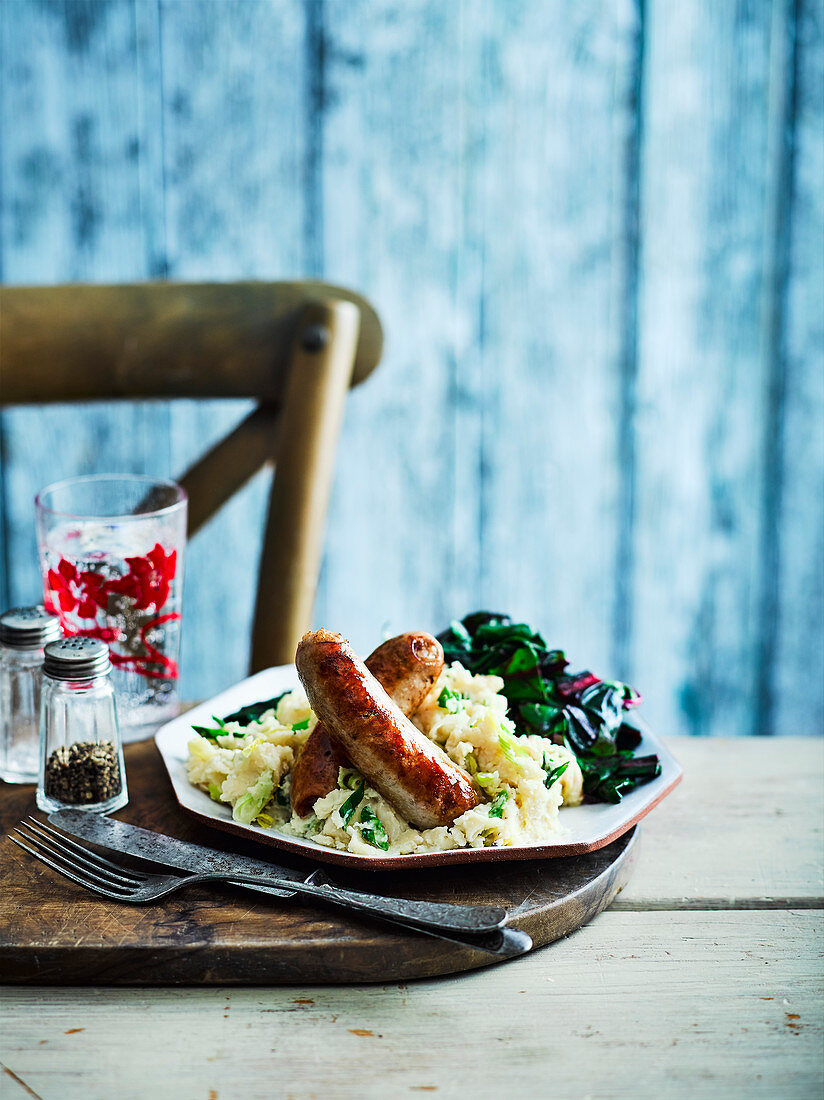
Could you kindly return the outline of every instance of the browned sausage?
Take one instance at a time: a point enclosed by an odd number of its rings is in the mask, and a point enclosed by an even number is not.
[[[376,648],[366,661],[366,666],[405,715],[410,716],[418,709],[430,688],[442,671],[444,660],[442,647],[435,637],[425,632],[405,633],[386,641]],[[339,768],[351,766],[346,754],[330,736],[325,724],[318,722],[303,747],[292,770],[291,789],[291,802],[294,812],[302,817],[308,815],[317,799],[325,796],[337,786]]]
[[[341,636],[325,630],[305,634],[298,646],[296,657],[297,669],[313,710],[364,776],[412,824],[420,829],[446,825],[477,804],[477,797],[469,780],[441,749],[415,728]]]

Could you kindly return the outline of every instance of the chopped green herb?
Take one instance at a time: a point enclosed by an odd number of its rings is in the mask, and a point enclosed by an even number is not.
[[[498,736],[499,746],[506,757],[511,763],[518,763],[517,757],[525,757],[529,756],[529,752],[527,748],[518,744],[514,737],[502,728]]]
[[[569,765],[569,761],[566,761],[554,768],[551,763],[545,755],[543,762],[543,768],[546,773],[544,781],[544,785],[549,790],[554,784],[565,772]]]
[[[489,817],[501,818],[503,814],[504,809],[509,797],[509,791],[503,788],[496,796],[491,805],[489,812]]]
[[[476,784],[486,791],[494,790],[499,786],[500,780],[496,774],[490,773],[477,772],[473,777]]]
[[[310,720],[311,719],[307,718],[292,725],[292,731],[296,732],[308,729]]]
[[[193,725],[192,729],[201,736],[214,741],[217,737],[226,735],[227,731],[223,726],[215,728]],[[232,735],[238,737],[243,737],[245,734],[245,730]]]
[[[348,825],[354,814],[357,808],[363,799],[365,791],[365,780],[361,780],[359,785],[352,795],[349,796],[340,808],[340,814],[344,827]]]
[[[365,806],[361,811],[360,816],[361,827],[360,831],[363,838],[374,846],[384,851],[389,849],[389,840],[381,820],[370,808]]]
[[[468,698],[461,693],[453,690],[448,687],[444,687],[438,697],[438,706],[453,714],[458,712],[461,708],[462,702]]]

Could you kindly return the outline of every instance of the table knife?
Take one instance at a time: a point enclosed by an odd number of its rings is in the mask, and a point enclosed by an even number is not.
[[[192,872],[213,871],[260,875],[262,884],[236,883],[232,885],[284,898],[308,896],[411,928],[507,957],[531,949],[531,940],[524,932],[501,928],[506,918],[506,910],[498,906],[463,906],[381,896],[348,890],[335,884],[317,871],[310,874],[249,857],[228,853],[171,837],[86,811],[60,810],[48,815],[48,820],[58,828],[95,844],[163,866]]]

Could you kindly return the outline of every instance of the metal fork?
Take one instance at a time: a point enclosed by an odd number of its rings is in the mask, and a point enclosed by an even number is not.
[[[46,825],[30,817],[9,833],[9,839],[28,853],[71,881],[107,899],[142,904],[161,899],[184,887],[206,881],[227,881],[231,879],[246,883],[260,881],[254,877],[218,872],[195,873],[185,875],[149,874],[119,865],[95,854]]]
[[[143,904],[163,898],[186,886],[202,882],[225,881],[260,886],[261,877],[230,872],[210,872],[181,875],[149,874],[117,864],[93,852],[33,817],[29,817],[8,834],[10,840],[33,857],[51,868],[65,878],[102,897],[131,904]],[[524,933],[506,928],[478,935],[460,934],[450,930],[425,927],[393,916],[380,918],[399,926],[504,957],[521,954],[530,949],[532,940]],[[281,891],[280,896],[290,896]]]

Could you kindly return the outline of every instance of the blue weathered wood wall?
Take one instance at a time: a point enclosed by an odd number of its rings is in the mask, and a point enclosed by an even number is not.
[[[821,0],[577,0],[67,0],[6,0],[0,6],[0,264],[5,283],[322,276],[363,290],[382,312],[388,336],[385,364],[349,401],[316,616],[368,650],[385,629],[433,627],[482,604],[526,616],[583,665],[636,682],[647,697],[647,716],[664,733],[822,733],[824,712],[824,11]],[[226,403],[10,410],[1,415],[2,603],[31,600],[38,592],[31,497],[42,483],[80,471],[179,472],[246,409]],[[190,547],[184,639],[184,695],[207,695],[244,673],[265,485],[261,476]]]

